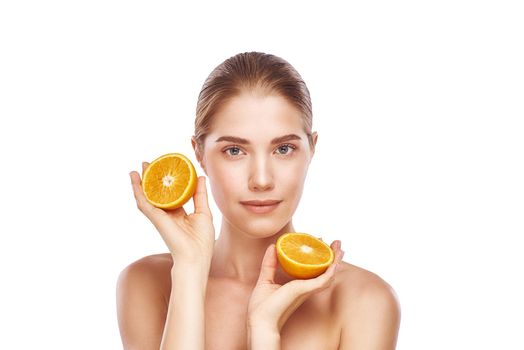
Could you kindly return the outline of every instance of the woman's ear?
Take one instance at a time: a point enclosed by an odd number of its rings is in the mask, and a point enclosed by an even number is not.
[[[195,154],[195,156],[201,167],[204,171],[207,176],[207,170],[206,172],[205,164],[203,160],[203,157],[201,148],[196,140],[194,136],[192,136],[191,140],[192,146],[194,150]]]
[[[311,135],[311,141],[312,141],[310,146],[311,152],[311,158],[312,158],[315,152],[316,145],[318,138],[318,134],[317,132],[313,132]]]

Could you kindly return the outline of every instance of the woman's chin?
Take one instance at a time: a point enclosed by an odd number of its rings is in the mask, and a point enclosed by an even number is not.
[[[238,212],[234,213],[235,215],[227,220],[227,221],[247,236],[254,239],[271,237],[284,229],[291,222],[292,216],[292,212],[286,214],[290,214],[285,216],[281,209],[289,209],[282,207],[279,212],[275,211],[271,213],[262,214],[256,213],[251,213],[248,211],[243,211],[241,216]]]
[[[254,220],[250,222],[241,224],[243,228],[242,231],[243,231],[252,238],[265,238],[270,237],[276,234],[282,230],[286,225],[289,221],[281,222],[277,220]]]

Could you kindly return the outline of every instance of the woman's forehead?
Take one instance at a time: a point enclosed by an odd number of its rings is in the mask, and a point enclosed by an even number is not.
[[[214,115],[209,134],[218,135],[218,137],[226,135],[235,136],[246,138],[249,136],[259,138],[263,136],[270,139],[284,135],[301,133],[305,135],[303,118],[301,112],[284,98],[278,95],[267,95],[247,94],[247,93],[233,98],[224,104],[216,114]]]

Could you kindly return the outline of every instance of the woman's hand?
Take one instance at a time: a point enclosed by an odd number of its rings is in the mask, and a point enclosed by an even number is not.
[[[283,285],[275,284],[274,279],[278,261],[275,245],[271,244],[267,249],[264,256],[260,273],[259,278],[250,298],[248,308],[248,327],[257,329],[272,330],[279,333],[285,323],[291,314],[311,295],[329,288],[334,280],[335,273],[336,269],[344,254],[340,247],[340,240],[332,242],[331,247],[335,253],[335,258],[333,264],[321,275],[315,278],[303,280],[297,279]]]
[[[132,171],[130,175],[132,186],[138,209],[151,221],[162,237],[168,248],[174,260],[190,263],[205,263],[210,264],[213,252],[215,239],[215,234],[211,212],[209,208],[205,179],[203,176],[199,177],[197,187],[193,197],[194,205],[194,212],[188,215],[182,207],[176,209],[168,210],[161,209],[154,206],[148,202],[142,189],[140,176],[136,171]],[[142,162],[142,174],[150,163]]]

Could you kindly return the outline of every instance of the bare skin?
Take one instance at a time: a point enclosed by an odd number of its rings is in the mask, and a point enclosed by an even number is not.
[[[399,305],[393,289],[375,274],[341,261],[343,254],[338,240],[330,244],[335,253],[335,263],[322,275],[309,280],[294,280],[284,273],[277,263],[274,243],[283,232],[296,232],[291,220],[301,196],[308,167],[313,156],[318,134],[312,132],[310,145],[299,111],[282,96],[245,93],[231,99],[216,113],[212,127],[201,150],[192,139],[196,157],[209,180],[214,199],[223,215],[219,236],[216,241],[208,202],[205,178],[199,179],[194,201],[195,213],[189,214],[182,208],[168,213],[153,207],[144,199],[138,173],[130,174],[138,208],[153,222],[171,253],[148,256],[129,265],[120,276],[117,289],[118,321],[125,349],[247,349],[254,350],[301,349],[386,350],[395,348],[400,319]],[[252,200],[270,200],[279,202],[271,212],[259,214],[247,204]]]
[[[284,326],[281,333],[281,349],[394,349],[400,321],[400,311],[396,296],[390,286],[375,274],[353,265],[343,262],[336,274],[335,284],[324,291],[313,295],[293,313]],[[133,263],[123,272],[129,286],[125,292],[134,295],[121,295],[123,304],[119,309],[120,326],[130,343],[151,345],[141,349],[159,349],[171,287],[171,277],[170,273],[173,262],[170,253],[147,256]],[[214,271],[210,273],[206,297],[206,350],[247,349],[246,316],[247,304],[254,286],[218,276],[224,271]],[[138,298],[143,301],[139,308],[132,302]],[[278,281],[284,283],[289,279],[284,279]]]

